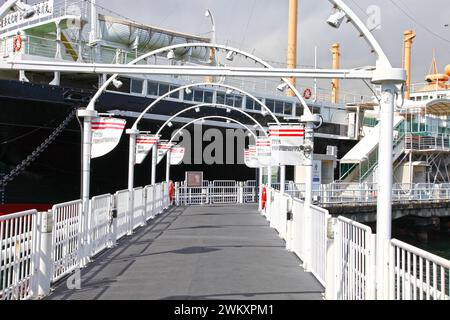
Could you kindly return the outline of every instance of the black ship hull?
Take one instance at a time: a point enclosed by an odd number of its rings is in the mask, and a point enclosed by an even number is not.
[[[75,108],[85,107],[94,92],[61,87],[2,80],[0,84],[0,174],[7,174],[36,149]],[[81,141],[80,126],[75,116],[69,125],[45,151],[1,191],[0,214],[9,213],[31,208],[46,209],[55,204],[80,198],[81,156]],[[92,161],[91,186],[91,195],[99,195],[118,191],[127,188],[128,162],[128,136],[123,135],[120,144],[112,153]],[[257,177],[255,170],[239,164],[227,165],[183,165],[171,167],[171,179],[177,181],[184,180],[186,171],[203,171],[205,180],[253,180]],[[108,92],[103,95],[96,105],[98,112],[109,112],[113,110],[120,110],[136,114],[152,102],[152,99]],[[181,102],[163,101],[156,106],[151,114],[169,117],[187,106]],[[136,166],[135,185],[140,186],[149,184],[151,180],[151,162],[149,156],[142,164]],[[155,132],[164,121],[156,119],[145,119],[139,129]],[[323,153],[330,142],[325,139],[318,139],[316,143],[316,152]],[[165,177],[165,160],[158,165],[157,181],[163,181]],[[346,153],[355,143],[350,141],[340,144],[340,153]],[[175,124],[170,130],[164,133],[164,138],[169,138],[171,133],[182,124]],[[194,119],[203,116],[194,112],[184,117]],[[127,128],[131,127],[136,118],[130,117],[127,121]],[[288,173],[288,179],[294,177],[292,168]],[[214,114],[221,115],[224,110],[215,110]]]

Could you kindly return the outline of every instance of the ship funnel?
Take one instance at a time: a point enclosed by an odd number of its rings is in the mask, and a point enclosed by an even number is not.
[[[404,33],[404,51],[403,68],[406,69],[407,74],[406,87],[405,98],[409,100],[410,99],[411,91],[411,59],[412,47],[413,41],[416,36],[416,35],[413,30],[406,30]]]
[[[340,68],[340,44],[335,42],[332,46],[331,50],[332,54],[332,68],[335,70]],[[332,82],[332,97],[331,102],[335,104],[339,103],[339,80],[337,79],[333,79]]]
[[[288,50],[287,63],[289,69],[295,69],[297,66],[297,24],[298,4],[298,0],[289,0],[289,16],[288,39]],[[290,78],[289,80],[295,87],[296,83],[296,78]],[[290,96],[296,96],[292,90],[288,90],[287,95]]]

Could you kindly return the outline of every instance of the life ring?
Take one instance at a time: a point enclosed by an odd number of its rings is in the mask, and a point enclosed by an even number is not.
[[[312,91],[308,88],[304,90],[303,97],[308,100],[312,97]]]
[[[21,36],[19,35],[18,35],[14,37],[13,42],[13,47],[14,53],[17,52],[21,51],[23,43],[23,40]]]
[[[262,210],[265,210],[266,209],[267,197],[267,190],[265,186],[264,186],[262,190],[261,202],[262,204]]]

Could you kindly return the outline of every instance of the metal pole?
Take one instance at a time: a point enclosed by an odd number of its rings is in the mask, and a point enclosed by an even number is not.
[[[376,265],[377,299],[387,299],[389,292],[389,277],[388,273],[389,253],[389,243],[391,239],[392,215],[392,200],[393,168],[392,154],[393,146],[393,128],[394,112],[395,94],[396,88],[393,82],[384,82],[382,85],[382,92],[380,108],[380,130],[379,153],[379,169],[378,190],[377,213],[377,238]]]
[[[280,191],[283,195],[285,192],[285,186],[286,166],[280,166]]]
[[[92,118],[97,117],[98,113],[94,110],[78,110],[78,117],[84,118],[83,127],[83,139],[82,152],[83,156],[82,189],[82,197],[83,213],[84,221],[83,244],[82,243],[83,249],[82,267],[87,261],[87,256],[85,250],[87,250],[87,239],[88,233],[87,233],[89,209],[90,187],[90,168],[91,162],[92,140]]]
[[[152,149],[152,167],[151,174],[152,172],[151,179],[151,185],[155,185],[156,183],[156,175],[157,157],[158,147],[158,143],[156,142]]]
[[[270,167],[268,167],[268,180],[267,185],[270,189],[272,186],[272,168]]]
[[[307,121],[305,128],[305,146],[309,146],[311,152],[305,156],[305,160],[304,164],[305,170],[305,196],[304,207],[306,219],[305,237],[306,241],[305,246],[306,251],[306,255],[304,263],[304,267],[307,271],[311,270],[309,266],[311,262],[312,252],[311,250],[312,246],[312,236],[311,231],[312,219],[311,212],[312,198],[313,170],[314,136],[314,122]]]
[[[131,129],[126,132],[130,135],[129,154],[129,160],[128,179],[128,183],[129,205],[128,209],[129,215],[129,228],[128,235],[132,234],[134,226],[134,211],[133,213],[134,207],[134,168],[136,160],[136,138],[139,131]]]
[[[166,166],[166,182],[169,183],[170,183],[170,166],[171,150],[169,149],[168,153],[167,151]]]

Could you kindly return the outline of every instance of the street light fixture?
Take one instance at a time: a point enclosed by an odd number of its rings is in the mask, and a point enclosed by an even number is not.
[[[196,109],[195,107],[195,112],[198,113],[200,112],[200,108],[198,106]]]
[[[113,84],[115,88],[119,89],[123,86],[123,82],[117,79],[114,79],[113,82]]]
[[[192,91],[190,88],[186,88],[185,91],[186,94],[189,95],[193,92]]]
[[[170,60],[174,60],[175,58],[175,54],[174,50],[170,50],[167,55],[167,59]]]
[[[343,11],[339,9],[332,13],[327,21],[328,24],[334,28],[338,29],[342,23],[345,17],[346,17],[346,13]]]
[[[281,92],[285,91],[288,85],[284,82],[282,83],[281,84],[277,86],[277,90]]]
[[[16,5],[19,10],[19,11],[23,13],[25,19],[27,19],[35,15],[36,11],[31,5],[18,1],[16,4]]]
[[[234,59],[234,53],[233,51],[229,51],[226,56],[226,59],[229,61],[233,61]]]

